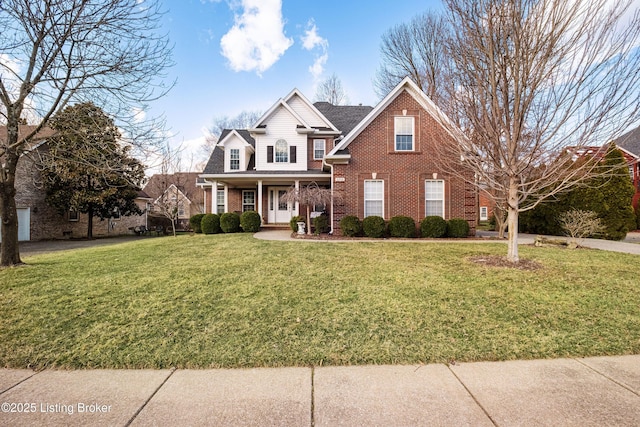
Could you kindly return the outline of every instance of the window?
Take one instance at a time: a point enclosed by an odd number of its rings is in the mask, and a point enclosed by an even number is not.
[[[225,211],[225,191],[223,190],[217,190],[216,199],[217,209],[217,213],[224,213]]]
[[[72,222],[79,221],[79,213],[76,209],[72,208],[71,208],[68,213],[68,220]]]
[[[425,216],[439,216],[444,218],[444,180],[425,180]]]
[[[480,209],[480,219],[481,221],[485,221],[488,220],[488,208],[485,206],[481,206]]]
[[[230,152],[230,169],[233,170],[239,170],[240,168],[240,150],[238,149],[231,149]]]
[[[286,163],[289,161],[288,154],[288,145],[286,141],[281,139],[276,142],[275,147],[275,163]]]
[[[313,144],[314,142],[314,160],[322,160],[324,156],[325,152],[325,140],[321,139],[314,139]]]
[[[377,216],[384,217],[384,180],[364,180],[364,217],[373,216]]]
[[[120,220],[121,219],[121,215],[120,210],[118,207],[115,207],[113,210],[111,218],[115,220]]]
[[[251,211],[255,211],[255,191],[251,190],[246,190],[242,192],[243,198],[242,212]]]
[[[414,117],[395,117],[395,151],[413,151],[414,149],[413,141],[414,137]]]

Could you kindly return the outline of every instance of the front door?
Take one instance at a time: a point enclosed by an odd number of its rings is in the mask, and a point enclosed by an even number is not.
[[[270,187],[268,205],[269,203],[268,216],[268,223],[288,223],[294,215],[293,203],[288,203],[282,199],[288,188],[286,187]]]

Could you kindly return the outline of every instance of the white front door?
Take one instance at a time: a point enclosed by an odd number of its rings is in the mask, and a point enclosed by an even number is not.
[[[270,187],[269,192],[269,196],[268,223],[288,223],[295,214],[293,211],[293,204],[281,200],[288,188],[286,187]]]

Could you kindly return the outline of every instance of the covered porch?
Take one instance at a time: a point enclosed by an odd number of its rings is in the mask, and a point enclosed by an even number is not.
[[[204,189],[206,213],[212,213],[221,214],[227,212],[241,213],[245,211],[255,210],[260,214],[263,226],[288,226],[291,218],[305,212],[307,207],[297,202],[289,203],[283,200],[285,193],[292,187],[298,189],[313,182],[321,186],[329,188],[331,184],[331,174],[317,171],[313,173],[309,171],[296,174],[245,174],[233,176],[226,174],[222,176],[202,176],[197,185]],[[319,213],[323,210],[329,210],[330,206],[312,206],[311,210]]]

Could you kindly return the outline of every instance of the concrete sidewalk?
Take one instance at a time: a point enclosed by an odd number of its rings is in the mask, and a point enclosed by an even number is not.
[[[465,426],[640,426],[640,356],[614,357],[427,365],[203,370],[90,370],[58,371],[0,370],[0,426],[81,426],[221,425],[326,426]]]

